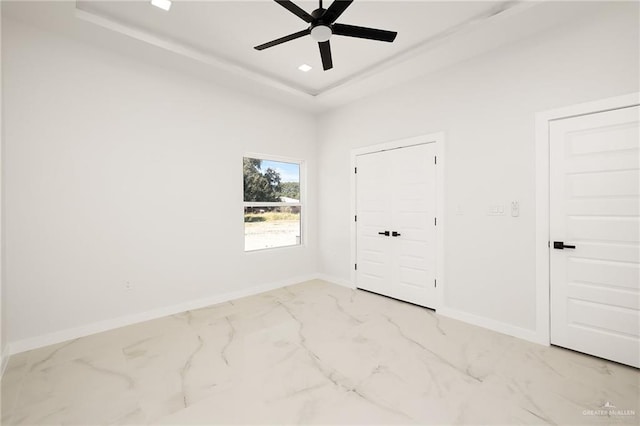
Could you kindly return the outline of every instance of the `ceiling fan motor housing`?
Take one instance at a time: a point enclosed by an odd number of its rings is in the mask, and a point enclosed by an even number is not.
[[[311,13],[313,20],[310,26],[310,32],[311,36],[315,41],[320,42],[325,42],[329,40],[333,32],[330,25],[324,23],[321,18],[325,11],[325,9],[320,8],[315,10]]]
[[[313,18],[313,21],[312,26],[320,22],[323,15],[326,10],[327,9],[319,8],[310,13]]]

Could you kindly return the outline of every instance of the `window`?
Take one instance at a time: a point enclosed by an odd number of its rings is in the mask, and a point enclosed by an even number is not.
[[[245,238],[245,251],[252,251],[271,248],[301,245],[301,214],[302,210],[300,177],[301,162],[277,161],[259,158],[243,157],[244,220]]]

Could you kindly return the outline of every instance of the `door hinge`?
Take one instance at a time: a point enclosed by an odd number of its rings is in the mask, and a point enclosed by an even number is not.
[[[354,168],[354,173],[357,174],[357,167]]]
[[[437,156],[434,156],[434,164],[437,164]]]
[[[354,268],[357,272],[357,264],[356,265],[355,263]]]
[[[437,287],[437,279],[434,279],[434,287]]]
[[[357,215],[355,215],[354,220],[355,221],[357,222]]]
[[[437,217],[434,217],[434,226],[437,226]]]
[[[550,249],[550,241],[548,241],[548,246]]]

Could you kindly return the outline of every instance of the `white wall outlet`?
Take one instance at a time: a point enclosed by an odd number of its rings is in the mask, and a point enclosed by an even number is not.
[[[511,216],[514,217],[518,217],[519,215],[519,202],[517,201],[513,201],[511,204]]]
[[[133,285],[128,281],[127,281],[124,286],[125,290],[131,290],[133,289]]]

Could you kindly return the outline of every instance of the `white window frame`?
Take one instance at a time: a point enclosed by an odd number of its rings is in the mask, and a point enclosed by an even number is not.
[[[242,160],[242,166],[244,166],[244,158],[250,158],[262,160],[280,162],[297,164],[299,167],[299,193],[300,197],[298,203],[274,202],[244,202],[244,187],[242,187],[241,194],[243,206],[242,211],[242,222],[243,250],[245,254],[258,253],[266,251],[284,249],[294,249],[306,246],[306,237],[307,233],[306,220],[306,210],[305,206],[306,202],[306,161],[302,159],[251,152],[243,153]],[[246,238],[244,216],[244,211],[246,207],[300,207],[300,243],[291,245],[265,248],[246,251],[244,238]]]

